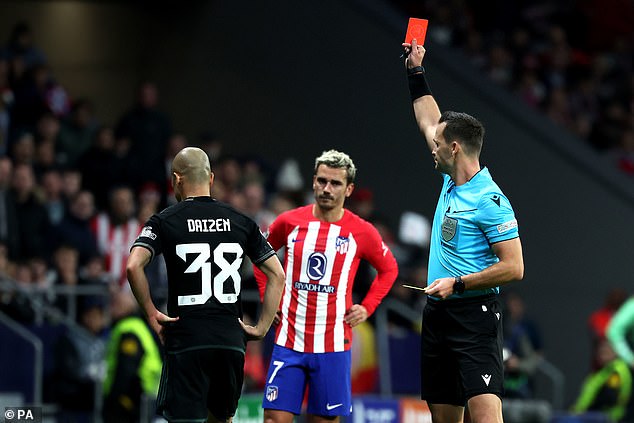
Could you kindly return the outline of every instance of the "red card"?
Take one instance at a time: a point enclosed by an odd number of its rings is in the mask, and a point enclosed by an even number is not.
[[[405,43],[411,43],[414,37],[419,45],[424,45],[424,43],[428,25],[428,20],[424,19],[412,18],[410,16],[409,20],[405,39]]]

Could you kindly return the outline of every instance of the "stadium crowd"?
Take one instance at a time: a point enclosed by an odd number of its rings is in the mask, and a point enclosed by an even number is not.
[[[634,20],[634,3],[621,0],[586,0],[578,2],[556,1],[494,1],[484,8],[481,2],[469,0],[454,0],[446,2],[397,0],[397,4],[410,16],[429,18],[430,23],[428,36],[436,42],[461,50],[473,66],[560,126],[565,128],[592,147],[600,154],[609,155],[617,168],[634,177],[634,40],[631,24]]]

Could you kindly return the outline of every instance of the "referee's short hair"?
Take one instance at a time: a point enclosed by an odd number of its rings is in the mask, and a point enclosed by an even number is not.
[[[332,168],[341,169],[346,170],[346,179],[348,184],[353,183],[356,175],[356,168],[351,158],[345,153],[333,149],[323,152],[320,156],[316,158],[314,171],[316,175],[318,167],[322,164]]]
[[[455,140],[459,141],[468,154],[474,154],[479,155],[482,148],[484,135],[485,131],[484,127],[480,121],[474,117],[466,113],[451,111],[444,111],[440,118],[439,123],[447,122],[443,132],[443,136],[446,142],[451,142]]]

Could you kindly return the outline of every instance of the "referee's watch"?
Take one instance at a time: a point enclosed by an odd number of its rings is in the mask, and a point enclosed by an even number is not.
[[[453,289],[453,293],[456,294],[463,294],[465,290],[465,285],[461,278],[461,276],[456,276],[454,279]]]

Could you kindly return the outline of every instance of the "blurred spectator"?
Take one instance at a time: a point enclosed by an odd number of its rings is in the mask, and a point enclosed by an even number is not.
[[[10,124],[10,111],[14,101],[14,96],[12,88],[10,84],[10,63],[8,53],[0,48],[0,156],[5,155],[8,151],[8,147]]]
[[[103,387],[104,400],[103,409],[103,423],[130,423],[139,422],[142,414],[142,407],[147,406],[144,400],[144,396],[149,400],[154,400],[158,393],[162,367],[162,361],[160,352],[159,341],[141,314],[134,297],[129,289],[124,288],[115,292],[112,297],[111,306],[113,324],[108,341],[106,352],[106,375]],[[144,410],[147,416],[153,414],[149,408]]]
[[[613,316],[607,328],[606,335],[617,355],[627,363],[630,367],[634,368],[634,345],[631,340],[634,339],[634,297],[629,297],[620,307]]]
[[[505,398],[511,398],[532,399],[534,394],[534,383],[533,376],[543,356],[541,334],[535,322],[526,316],[524,301],[520,295],[512,291],[506,291],[505,298],[506,309],[504,327],[505,334],[504,338],[505,360]]]
[[[17,136],[11,145],[11,156],[15,165],[22,164],[32,165],[35,160],[35,141],[33,135],[29,132],[24,131]]]
[[[66,91],[55,80],[49,67],[45,64],[38,64],[27,70],[25,74],[18,83],[13,84],[15,92],[15,102],[11,113],[11,125],[14,130],[35,130],[37,120],[44,114],[49,112],[59,116],[64,115],[68,110],[68,97]]]
[[[234,157],[223,157],[217,165],[214,171],[216,175],[216,179],[222,181],[227,198],[231,198],[234,193],[239,192],[239,186],[242,179],[242,170],[239,161]]]
[[[54,388],[55,399],[60,407],[58,421],[78,423],[88,423],[93,421],[92,416],[95,404],[96,392],[96,387],[99,380],[104,358],[104,343],[102,338],[105,327],[104,311],[105,303],[101,297],[86,297],[80,302],[79,315],[80,327],[70,326],[56,343],[54,355],[55,367],[52,381]]]
[[[244,198],[244,202],[241,210],[255,221],[263,232],[267,230],[270,225],[275,219],[275,215],[271,211],[266,208],[266,195],[264,187],[261,181],[253,179],[245,183],[246,184],[242,187],[242,191]]]
[[[218,163],[222,156],[223,144],[222,140],[218,136],[217,134],[212,131],[205,131],[200,134],[199,139],[199,147],[206,152],[209,158],[212,168]],[[175,154],[171,156],[172,158]]]
[[[46,170],[42,175],[40,184],[42,188],[43,200],[43,204],[47,212],[49,222],[53,225],[58,225],[62,220],[66,214],[66,203],[63,194],[62,176],[59,170],[54,168]]]
[[[621,288],[614,288],[608,292],[601,307],[591,313],[587,321],[592,345],[592,369],[596,371],[599,367],[597,352],[598,353],[597,347],[606,336],[606,330],[613,315],[627,299],[627,292]]]
[[[47,289],[51,286],[52,280],[52,276],[48,266],[47,262],[44,258],[40,257],[34,257],[29,260],[29,266],[31,273],[31,283],[33,287],[38,291],[43,291]]]
[[[614,314],[621,306],[627,298],[627,292],[621,288],[612,288],[607,294],[601,307],[593,312],[591,314],[588,319],[588,324],[593,338],[600,339],[605,338],[607,328],[611,319]]]
[[[186,137],[182,134],[174,134],[169,139],[165,154],[164,163],[165,173],[166,177],[163,185],[162,186],[162,194],[165,198],[161,205],[166,206],[176,204],[176,199],[174,195],[172,184],[172,174],[171,167],[172,161],[178,152],[189,145]],[[213,163],[212,168],[213,170]]]
[[[627,422],[631,421],[626,416],[627,407],[632,395],[632,373],[626,362],[622,359],[618,358],[608,341],[604,339],[597,346],[597,353],[598,365],[597,369],[587,376],[581,388],[579,395],[571,410],[576,413],[583,413],[591,411],[598,411],[606,414],[610,421],[617,422],[622,421]]]
[[[35,148],[33,164],[33,168],[37,179],[40,180],[42,174],[48,171],[57,167],[56,164],[55,147],[54,143],[50,142],[39,142],[41,143],[36,143]]]
[[[57,144],[60,131],[61,127],[60,123],[59,118],[52,113],[48,112],[41,115],[37,121],[36,130],[36,143],[51,143],[55,146]]]
[[[103,210],[108,207],[108,201],[107,197],[111,186],[119,185],[127,179],[125,159],[125,152],[119,151],[114,136],[114,132],[110,126],[102,126],[96,131],[90,147],[81,157],[79,161],[78,168],[81,172],[83,179],[83,187],[92,192],[95,196],[95,202],[98,209]]]
[[[79,253],[74,247],[67,245],[61,245],[55,249],[53,256],[53,267],[52,284],[57,287],[75,287],[81,283],[79,273]],[[53,303],[56,308],[71,318],[76,316],[77,306],[79,301],[77,296],[63,291],[61,294],[54,296]]]
[[[47,256],[47,238],[49,235],[50,225],[47,211],[37,196],[35,190],[35,183],[33,171],[30,165],[24,164],[15,165],[12,181],[12,193],[17,215],[19,218],[17,227],[20,241],[18,250],[15,254],[16,257],[29,258],[36,256]]]
[[[276,216],[304,204],[297,202],[294,195],[287,193],[282,193],[278,192],[271,195],[269,210]]]
[[[64,199],[68,200],[78,194],[82,187],[83,176],[79,170],[74,168],[64,168],[62,171],[62,178],[63,182],[62,186]]]
[[[8,253],[8,249],[5,244],[0,241],[0,280],[5,279],[3,278],[8,278],[11,273],[11,268],[12,264],[9,260]]]
[[[160,255],[152,260],[145,268],[145,270],[150,286],[152,298],[157,305],[167,301],[167,273],[164,256]],[[160,212],[159,207],[161,199],[160,193],[154,183],[145,183],[138,196],[139,204],[137,218],[140,225],[145,224],[149,219],[153,215]]]
[[[80,255],[79,259],[81,264],[85,264],[88,260],[97,254],[97,246],[95,236],[91,229],[90,223],[95,213],[94,197],[90,191],[82,190],[73,197],[70,201],[68,212],[64,216],[60,223],[53,228],[55,235],[55,241],[58,243],[67,244],[74,247],[79,251]]]
[[[31,284],[32,278],[28,263],[24,262],[19,262],[12,264],[8,259],[8,252],[5,246],[0,243],[0,261],[4,268],[5,275],[12,279],[18,284],[18,288],[11,288],[7,286],[0,289],[0,311],[4,313],[11,318],[22,323],[32,323],[35,317],[35,311],[29,299],[29,295],[32,289]]]
[[[241,190],[232,191],[227,193],[225,199],[220,201],[224,201],[230,204],[234,208],[240,211],[244,210],[246,206],[246,199],[244,194]]]
[[[8,257],[14,259],[19,257],[20,241],[20,234],[18,228],[18,217],[14,197],[10,191],[11,182],[13,170],[13,165],[11,160],[7,157],[0,157],[0,242],[7,251]]]
[[[90,148],[93,139],[97,130],[97,125],[95,121],[93,104],[88,99],[78,99],[73,105],[69,115],[62,122],[58,138],[57,148],[61,158],[61,162],[67,166],[74,167],[78,165],[78,161],[85,152]]]
[[[632,126],[623,132],[619,146],[614,150],[615,161],[620,169],[631,176],[634,176],[634,126]]]
[[[131,188],[124,186],[118,186],[110,190],[109,197],[109,207],[107,212],[101,212],[92,219],[91,227],[97,241],[98,252],[105,257],[106,270],[110,275],[111,281],[121,285],[127,281],[125,267],[130,247],[140,231],[141,227],[136,215],[134,194]]]
[[[353,192],[349,200],[349,209],[366,220],[372,222],[375,214],[374,194],[369,188],[357,187]]]
[[[142,186],[138,194],[138,204],[139,202],[137,218],[140,223],[144,223],[154,214],[160,212],[159,208],[161,201],[161,194],[158,187],[153,182],[148,182]]]
[[[150,82],[143,82],[139,89],[138,103],[121,117],[116,130],[117,138],[125,138],[129,140],[130,147],[128,156],[130,175],[133,188],[137,189],[147,182],[153,182],[162,187],[166,178],[164,166],[164,157],[169,138],[172,131],[171,124],[167,116],[158,110],[159,93],[156,85]]]
[[[109,276],[105,269],[104,262],[104,258],[99,255],[94,255],[89,258],[86,264],[80,269],[80,273],[81,279],[86,281],[87,284],[96,285],[108,285],[110,281]]]
[[[29,68],[38,65],[46,63],[46,57],[42,51],[34,44],[33,33],[29,24],[24,21],[20,21],[12,29],[7,45],[7,52],[10,58],[18,56],[22,58],[25,66]]]

